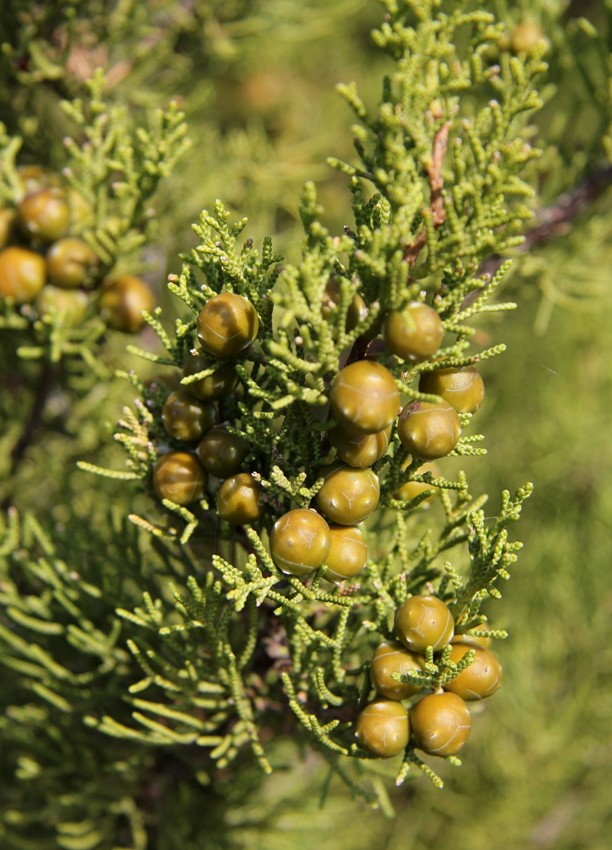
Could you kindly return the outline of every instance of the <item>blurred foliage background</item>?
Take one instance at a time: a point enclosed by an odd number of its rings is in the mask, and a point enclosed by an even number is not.
[[[488,396],[481,415],[490,455],[479,466],[481,490],[495,492],[533,480],[537,487],[519,529],[527,548],[496,612],[495,627],[507,628],[511,636],[499,649],[506,681],[500,694],[479,718],[460,770],[446,768],[442,793],[418,776],[392,799],[397,815],[392,821],[355,803],[335,781],[326,789],[326,766],[288,741],[271,748],[278,772],[264,780],[255,766],[245,765],[241,782],[221,782],[213,794],[187,778],[169,786],[157,802],[159,829],[151,846],[161,850],[208,848],[286,850],[301,847],[401,850],[605,849],[612,825],[608,782],[612,766],[612,675],[610,547],[612,508],[612,442],[609,437],[612,234],[610,210],[610,42],[611,2],[496,1],[488,3],[508,24],[508,38],[546,37],[550,72],[543,84],[546,105],[535,119],[537,143],[546,151],[533,176],[538,188],[537,207],[552,205],[587,178],[586,201],[520,250],[504,296],[518,300],[520,309],[495,330],[509,350],[485,372]],[[26,133],[25,159],[61,168],[63,127],[57,108],[58,98],[78,93],[81,81],[99,64],[107,66],[116,99],[130,102],[134,110],[175,97],[187,114],[193,145],[159,202],[159,235],[145,258],[149,276],[162,294],[166,273],[178,269],[178,253],[191,247],[190,222],[217,197],[250,220],[249,236],[273,235],[279,251],[295,258],[301,245],[296,216],[302,181],[316,179],[331,227],[342,228],[349,201],[342,179],[324,165],[326,155],[350,156],[350,116],[333,90],[336,82],[356,80],[366,101],[376,98],[383,62],[368,38],[381,13],[372,0],[268,0],[155,1],[147,4],[117,3],[110,18],[104,4],[71,4],[83,47],[64,56],[62,28],[52,16],[31,17],[40,63],[19,62],[12,26],[38,4],[4,3],[0,16],[1,37],[13,47],[3,52],[4,75],[14,87],[0,93],[2,116],[10,131]],[[109,435],[130,387],[99,382],[69,408],[60,394],[47,414],[49,433],[29,451],[14,502],[60,522],[67,518],[66,503],[77,501],[76,513],[96,523],[101,487],[114,492],[112,483],[91,482],[73,467],[72,458],[90,457],[104,463],[112,456]],[[123,337],[111,337],[105,354],[109,367],[131,368]]]

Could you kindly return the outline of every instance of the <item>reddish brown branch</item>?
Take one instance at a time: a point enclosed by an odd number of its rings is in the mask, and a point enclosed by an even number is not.
[[[433,216],[433,222],[436,227],[442,224],[445,218],[444,208],[442,194],[444,183],[442,175],[442,169],[443,159],[447,149],[449,132],[451,126],[451,122],[446,122],[438,131],[434,137],[432,163],[428,171],[429,181],[431,189],[431,199],[430,203]]]
[[[536,225],[526,232],[524,241],[516,248],[517,253],[525,254],[537,247],[567,233],[571,228],[572,223],[575,218],[586,211],[591,204],[609,188],[612,182],[612,165],[606,165],[588,174],[575,186],[560,196],[550,205],[541,209],[536,215]],[[483,261],[478,271],[478,276],[493,275],[500,267],[504,258],[496,254]]]
[[[590,173],[572,189],[562,195],[551,205],[542,209],[537,216],[537,225],[527,232],[525,242],[517,249],[523,253],[540,244],[567,232],[574,218],[587,210],[590,204],[606,190],[612,182],[612,165],[606,165]]]
[[[448,139],[451,123],[447,121],[435,134],[433,142],[431,163],[428,168],[428,177],[430,188],[430,207],[422,211],[423,217],[431,216],[434,227],[439,228],[445,219],[445,214],[442,193],[444,185],[442,170],[443,159],[447,149]],[[413,241],[405,246],[403,256],[410,267],[415,263],[419,253],[426,244],[426,229],[424,224]]]

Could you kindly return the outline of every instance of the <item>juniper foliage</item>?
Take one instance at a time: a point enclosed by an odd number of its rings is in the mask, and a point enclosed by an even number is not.
[[[168,652],[176,655],[178,634],[190,667],[195,663],[189,648],[193,633],[203,630],[199,669],[192,680],[218,689],[219,703],[207,702],[213,717],[200,721],[198,739],[189,718],[199,706],[194,692],[179,713],[167,709],[186,670],[172,672],[170,661],[150,645],[136,656],[146,677],[132,686],[151,694],[144,706],[163,717],[171,735],[206,746],[223,767],[248,741],[264,770],[270,769],[260,741],[267,705],[285,701],[316,748],[327,747],[337,758],[330,761],[354,787],[372,799],[341,759],[360,754],[352,740],[353,708],[363,702],[363,668],[372,649],[372,636],[379,640],[391,634],[394,611],[407,596],[433,587],[452,607],[459,631],[468,631],[480,622],[483,599],[499,596],[498,579],[506,579],[520,544],[509,541],[507,526],[516,519],[531,486],[504,495],[499,517],[483,519],[484,496],[473,500],[464,473],[455,481],[438,477],[446,518],[440,529],[424,528],[418,500],[402,504],[394,497],[397,487],[419,470],[416,460],[405,470],[407,455],[396,435],[389,453],[375,468],[383,481],[382,518],[370,520],[368,532],[375,542],[365,578],[340,589],[328,586],[322,569],[309,584],[283,575],[269,555],[267,539],[274,521],[291,507],[307,507],[322,485],[321,469],[336,457],[324,436],[335,423],[327,414],[330,382],[346,360],[359,359],[380,328],[380,317],[428,292],[453,342],[437,353],[436,362],[405,363],[387,354],[382,357],[408,399],[430,400],[412,386],[426,369],[474,365],[504,351],[501,344],[470,352],[474,315],[510,309],[514,305],[488,303],[508,268],[504,265],[494,277],[478,277],[478,265],[490,253],[520,243],[519,231],[530,214],[524,200],[532,194],[519,173],[538,152],[518,136],[521,116],[539,105],[532,80],[546,69],[537,50],[525,63],[504,54],[496,64],[489,53],[501,34],[491,14],[459,10],[444,15],[433,6],[407,26],[407,7],[388,4],[386,20],[374,39],[393,59],[397,70],[385,79],[379,108],[370,116],[353,85],[340,88],[361,123],[354,131],[360,166],[332,159],[331,164],[349,176],[354,223],[334,237],[324,224],[313,183],[305,186],[301,209],[306,238],[300,263],[282,263],[267,239],[259,251],[242,235],[247,221],[234,221],[220,201],[193,226],[199,241],[168,285],[190,311],[167,333],[157,312],[151,321],[167,353],[142,352],[147,360],[181,369],[196,344],[196,318],[206,302],[223,290],[249,298],[262,320],[257,344],[236,364],[240,388],[222,404],[222,419],[252,447],[247,461],[265,492],[265,518],[237,532],[221,524],[209,499],[189,508],[164,499],[168,520],[153,524],[147,516],[133,516],[135,522],[161,540],[178,538],[193,570],[187,590],[176,597],[182,622],[169,627],[160,609],[149,602],[133,621],[149,632],[176,637]],[[164,432],[161,412],[167,393],[157,381],[145,389],[142,401],[124,416],[117,438],[126,448],[130,474],[148,484],[154,462],[169,449],[183,447]],[[106,717],[100,730],[153,742],[162,731],[140,710],[127,728]],[[464,433],[453,454],[471,458],[482,454],[481,435]],[[329,321],[320,311],[331,278],[339,287],[339,302]],[[356,294],[370,306],[366,315],[347,331],[347,314]],[[447,674],[432,660],[423,686],[434,688]],[[456,50],[458,31],[470,33],[470,49],[463,59]],[[209,376],[221,363],[212,362],[208,369],[183,379],[185,384]],[[423,766],[410,750],[397,775],[402,783],[410,762]],[[466,92],[483,103],[462,113]],[[232,642],[232,627],[241,622],[240,643]],[[221,708],[233,704],[233,721]],[[471,414],[462,415],[467,432]]]

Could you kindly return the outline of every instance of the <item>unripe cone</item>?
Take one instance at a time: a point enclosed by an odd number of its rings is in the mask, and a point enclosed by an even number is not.
[[[95,273],[99,263],[99,259],[89,245],[81,239],[74,237],[66,237],[53,243],[46,254],[46,264],[47,272],[50,282],[57,286],[69,289],[76,288],[88,284]]]
[[[395,380],[387,368],[375,361],[361,360],[350,364],[342,369],[333,380],[330,395],[330,402],[333,415],[340,425],[348,430],[369,434],[383,431],[391,425],[398,413],[400,398]]]
[[[378,700],[366,706],[360,714],[357,721],[355,734],[361,747],[375,756],[389,758],[402,753],[408,743],[410,732],[410,726],[407,710],[400,702],[391,700]]]
[[[11,239],[13,229],[16,217],[16,211],[10,207],[0,207],[0,250],[7,246]]]
[[[474,647],[490,648],[491,643],[491,638],[477,634],[471,634],[463,633],[461,634],[455,634],[451,642],[454,644],[462,644]],[[474,631],[480,631],[489,627],[484,624],[482,624],[475,627]]]
[[[471,664],[453,679],[444,685],[445,690],[456,694],[467,701],[473,701],[488,698],[498,690],[502,683],[502,667],[496,655],[488,649],[461,644],[456,644],[451,648],[450,660],[456,664],[471,648],[476,654]]]
[[[109,326],[117,330],[129,333],[136,333],[144,326],[145,321],[142,315],[143,311],[151,311],[155,305],[155,300],[153,294],[142,279],[132,275],[124,275],[117,278],[105,281],[101,290],[99,300],[100,313]]]
[[[40,292],[35,301],[35,305],[40,314],[54,313],[61,315],[63,324],[75,328],[85,317],[89,303],[89,298],[87,293],[79,289],[73,290],[66,289],[47,284]]]
[[[260,519],[263,514],[263,506],[261,502],[261,484],[248,473],[239,473],[225,480],[221,486],[217,499],[217,512],[220,518],[234,525],[240,525],[250,523]]]
[[[368,551],[364,535],[357,526],[330,526],[331,544],[330,551],[325,561],[327,568],[325,578],[331,581],[340,582],[353,577],[362,571],[367,563]]]
[[[17,171],[22,192],[21,197],[22,199],[28,194],[39,191],[42,189],[53,187],[57,188],[61,187],[61,177],[55,172],[36,164],[30,165],[21,165],[17,167]]]
[[[28,194],[22,199],[18,207],[18,218],[20,226],[27,235],[45,242],[52,242],[62,237],[67,233],[70,223],[70,209],[65,194],[58,188],[44,188]]]
[[[416,595],[406,600],[397,610],[395,624],[395,631],[400,641],[410,650],[416,652],[423,652],[431,645],[435,651],[440,650],[451,641],[454,631],[454,621],[450,610],[438,597],[431,595]]]
[[[448,454],[455,448],[460,436],[460,420],[454,408],[446,402],[438,404],[423,402],[413,402],[405,407],[400,415],[397,428],[402,445],[414,456],[428,460],[440,458]]]
[[[326,476],[324,483],[318,492],[315,499],[317,506],[329,521],[342,525],[357,525],[368,517],[377,506],[380,494],[380,487],[378,477],[369,469],[357,469],[347,466],[340,466],[331,470]]]
[[[417,746],[428,754],[443,757],[457,754],[463,747],[469,736],[471,729],[471,719],[468,707],[460,697],[453,693],[435,693],[424,697],[410,710],[410,720],[413,737]]]
[[[167,398],[162,411],[162,419],[166,432],[176,439],[186,442],[196,442],[218,422],[218,413],[214,404],[210,402],[199,402],[187,393],[180,390],[170,394]]]
[[[391,311],[386,318],[383,327],[383,336],[386,344],[393,353],[406,360],[419,361],[426,359],[437,352],[440,346],[444,332],[441,321],[437,313],[432,307],[420,302],[411,302],[404,312],[398,311]]]
[[[484,382],[479,372],[472,365],[459,369],[443,369],[422,374],[419,383],[419,391],[429,394],[438,395],[448,403],[458,412],[466,412],[473,413],[478,410],[484,399],[485,393]]]
[[[400,500],[408,501],[425,492],[430,491],[431,495],[423,501],[428,502],[437,495],[437,489],[434,485],[418,481],[409,480],[399,487],[394,494],[394,498]],[[419,475],[430,471],[434,477],[439,476],[440,472],[435,464],[429,462],[420,466],[418,470]]]
[[[544,38],[544,32],[535,21],[525,21],[516,25],[511,32],[510,37],[510,48],[516,54],[520,54],[531,55],[539,40]]]
[[[238,435],[230,433],[221,425],[213,428],[205,434],[197,449],[198,456],[204,468],[210,473],[220,478],[228,476],[237,472],[250,449],[249,443]]]
[[[394,641],[385,641],[377,647],[370,665],[370,676],[372,684],[381,695],[388,699],[399,700],[407,699],[420,691],[421,687],[415,684],[401,682],[393,678],[392,674],[403,674],[423,671],[423,657],[410,652],[400,644]]]
[[[328,320],[332,317],[335,310],[340,301],[340,282],[333,277],[328,283],[323,294],[321,308],[321,313],[324,319]],[[345,328],[347,333],[354,329],[358,323],[368,315],[368,308],[366,302],[359,294],[355,294],[351,301],[346,315]]]
[[[44,286],[46,278],[44,258],[37,253],[20,247],[9,247],[0,252],[0,296],[10,297],[18,304],[28,303],[34,300]]]
[[[391,435],[391,426],[382,431],[364,435],[358,435],[345,430],[338,425],[329,432],[330,443],[336,448],[339,459],[350,466],[363,469],[371,466],[385,454],[388,448]]]
[[[305,509],[295,509],[286,513],[278,519],[273,528],[270,538],[270,553],[276,565],[285,573],[297,576],[307,576],[324,564],[331,548],[331,536],[329,527],[325,519],[313,510]]]
[[[207,401],[218,400],[231,394],[238,383],[238,377],[233,363],[225,363],[205,378],[187,383],[181,381],[183,389],[193,396]],[[204,371],[211,366],[211,361],[202,355],[197,353],[189,356],[184,367],[183,376],[188,377]]]
[[[160,499],[167,499],[180,505],[185,506],[203,497],[206,480],[206,474],[195,456],[186,452],[170,452],[160,457],[155,464],[153,474],[153,485]]]
[[[246,352],[257,336],[259,328],[259,319],[254,307],[247,298],[230,292],[225,292],[211,298],[200,312],[197,321],[197,330],[200,343],[205,350],[216,357],[223,358],[235,358]]]

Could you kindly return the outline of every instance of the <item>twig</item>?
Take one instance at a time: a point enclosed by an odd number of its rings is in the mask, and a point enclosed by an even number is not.
[[[442,196],[442,191],[444,183],[442,175],[442,169],[443,159],[447,149],[449,130],[450,132],[451,122],[446,122],[438,131],[434,138],[432,163],[428,171],[431,190],[431,208],[433,215],[433,222],[436,227],[440,226],[443,222],[445,218],[444,208]]]
[[[53,366],[48,360],[44,360],[39,375],[34,397],[28,418],[24,424],[22,432],[11,452],[11,465],[10,472],[11,478],[15,475],[24,456],[34,439],[36,432],[40,425],[51,389],[55,370]]]
[[[446,151],[451,123],[447,121],[435,134],[433,142],[431,163],[428,168],[428,177],[431,191],[430,200],[430,208],[422,211],[423,216],[431,215],[434,228],[439,228],[445,219],[445,215],[442,194],[444,183],[442,173],[442,162]],[[426,243],[426,230],[423,226],[413,241],[404,247],[404,258],[410,267],[414,264],[419,254]]]
[[[517,253],[524,254],[568,232],[574,219],[588,209],[589,205],[607,190],[612,182],[612,165],[606,165],[589,173],[574,187],[557,198],[555,202],[539,211],[536,216],[536,225],[527,232],[524,240],[516,249]],[[504,260],[500,255],[494,254],[484,260],[478,271],[478,276],[494,275]]]

